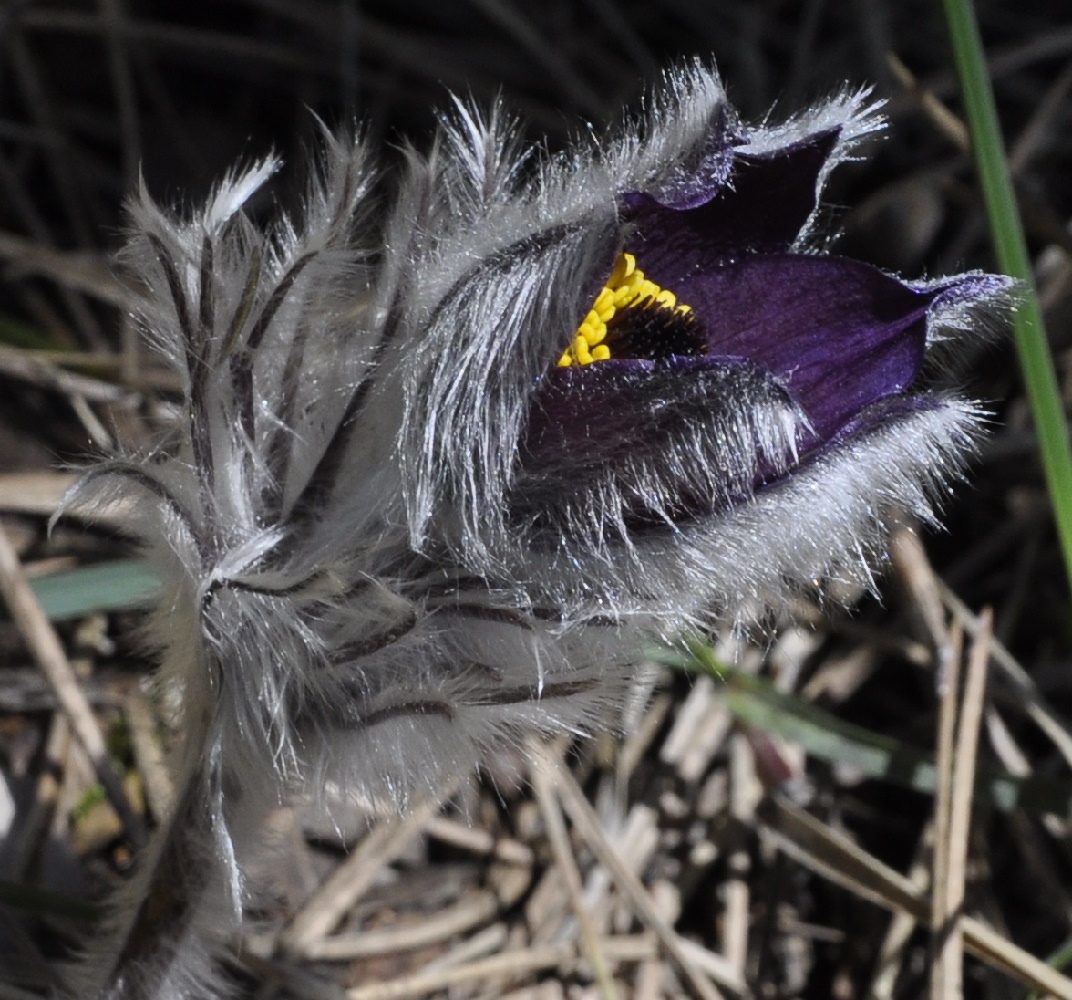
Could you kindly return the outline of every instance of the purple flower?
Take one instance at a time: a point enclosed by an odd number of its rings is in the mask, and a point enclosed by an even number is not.
[[[861,93],[843,96],[782,125],[747,128],[737,120],[714,73],[698,67],[671,74],[646,119],[554,158],[521,154],[498,110],[483,121],[460,104],[427,156],[412,151],[387,211],[370,198],[373,170],[363,145],[325,137],[325,167],[309,186],[303,219],[257,227],[242,208],[277,167],[273,160],[226,179],[203,210],[177,219],[139,195],[126,259],[145,289],[141,324],[183,381],[182,411],[172,434],[149,455],[116,456],[90,472],[82,491],[109,484],[129,497],[132,525],[152,554],[165,587],[149,629],[163,656],[162,683],[179,695],[185,744],[176,756],[179,803],[140,878],[141,903],[116,928],[110,958],[89,970],[79,995],[180,997],[214,979],[213,948],[242,907],[242,848],[260,832],[264,810],[294,790],[323,799],[344,795],[396,808],[473,766],[483,752],[533,732],[584,732],[606,723],[630,689],[643,643],[700,623],[739,620],[833,575],[870,581],[894,509],[922,518],[971,452],[980,422],[976,408],[944,390],[932,345],[974,331],[976,315],[1006,304],[1008,281],[978,274],[915,284],[819,250],[813,235],[827,173],[881,124]]]
[[[738,122],[713,77],[700,70],[682,75],[648,122],[589,159],[583,153],[546,169],[543,189],[525,191],[532,230],[496,246],[437,305],[444,324],[430,323],[428,365],[410,370],[406,456],[417,456],[408,510],[415,543],[445,548],[483,574],[496,574],[580,618],[607,609],[680,621],[714,612],[731,618],[779,602],[789,593],[830,575],[868,579],[881,556],[891,510],[930,520],[931,502],[971,453],[981,420],[975,407],[947,393],[930,349],[936,342],[969,333],[1008,303],[1009,280],[979,273],[928,282],[907,282],[859,262],[819,251],[815,237],[821,192],[830,170],[881,124],[863,93],[848,94],[781,126],[750,128]],[[469,119],[452,141],[471,144],[463,162],[478,163],[483,136]],[[445,436],[428,435],[438,419]]]
[[[974,415],[952,400],[919,390],[928,341],[947,327],[963,325],[970,307],[1001,300],[1009,285],[1004,278],[975,274],[924,284],[907,283],[860,262],[801,249],[827,168],[838,150],[843,128],[823,128],[758,154],[747,152],[748,134],[741,128],[708,153],[697,174],[706,180],[674,193],[627,193],[620,198],[620,256],[573,343],[541,381],[522,443],[522,477],[560,475],[578,503],[594,485],[615,483],[626,518],[625,538],[661,527],[718,530],[718,518],[776,489],[787,502],[803,469],[816,460],[827,465],[874,435],[902,426],[911,433],[954,416],[947,440],[932,439],[928,446],[961,453]],[[934,456],[929,450],[919,456],[924,477]],[[691,453],[690,469],[677,461],[682,445]],[[794,537],[804,533],[809,517],[803,510]],[[722,170],[704,169],[709,160],[726,164]],[[527,484],[517,492],[524,506]],[[769,552],[783,548],[772,539]]]

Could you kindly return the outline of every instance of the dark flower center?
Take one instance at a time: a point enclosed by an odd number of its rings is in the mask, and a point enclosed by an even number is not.
[[[571,344],[558,361],[558,367],[578,366],[611,359],[663,360],[672,356],[693,356],[705,353],[707,344],[691,306],[678,303],[673,292],[648,280],[638,268],[632,254],[624,253],[619,256],[612,272],[577,331]]]

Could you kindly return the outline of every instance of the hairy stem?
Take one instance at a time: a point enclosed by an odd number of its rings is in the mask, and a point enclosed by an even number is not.
[[[170,817],[155,831],[133,877],[113,902],[112,928],[72,972],[66,996],[105,1000],[178,1000],[192,996],[226,996],[227,990],[216,957],[241,916],[229,833],[223,809],[223,779],[214,748],[218,743],[216,712],[203,712],[189,721],[179,793]],[[227,787],[228,810],[240,791]]]

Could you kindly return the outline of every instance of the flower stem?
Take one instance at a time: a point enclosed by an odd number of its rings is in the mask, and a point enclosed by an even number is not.
[[[187,706],[183,729],[184,737],[178,758],[177,796],[170,815],[154,832],[145,850],[138,857],[136,871],[112,905],[114,915],[106,932],[86,950],[84,958],[68,971],[65,996],[101,1000],[177,1000],[193,996],[222,996],[226,991],[218,958],[240,917],[241,901],[236,901],[229,852],[221,850],[224,839],[229,847],[230,836],[220,796],[216,792],[221,780],[213,748],[218,744],[218,722],[215,710],[192,710]],[[228,803],[236,805],[241,793],[231,789]]]
[[[1072,448],[1058,382],[1034,286],[1032,268],[1015,199],[978,26],[971,0],[943,0],[956,66],[961,83],[976,161],[999,268],[1024,283],[1025,296],[1015,318],[1016,346],[1033,417],[1070,587],[1072,587]]]

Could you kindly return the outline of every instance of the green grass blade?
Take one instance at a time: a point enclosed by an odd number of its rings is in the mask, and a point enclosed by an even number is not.
[[[744,725],[782,737],[801,746],[810,757],[852,767],[862,776],[899,785],[930,796],[937,785],[937,769],[934,753],[844,721],[795,695],[779,692],[764,679],[736,671],[717,660],[709,644],[698,639],[687,646],[652,651],[651,659],[678,668],[705,673],[723,681],[722,696],[732,715]],[[1051,813],[1066,819],[1072,818],[1072,782],[1039,774],[1020,778],[997,768],[981,766],[977,769],[974,796],[977,802],[1006,812],[1019,808],[1032,815]]]
[[[958,73],[960,78],[978,173],[988,214],[997,260],[1001,270],[1025,283],[1026,295],[1015,321],[1016,346],[1034,420],[1070,588],[1072,584],[1072,451],[1056,373],[1048,346],[1033,281],[1033,275],[1005,153],[978,25],[971,0],[943,0]]]
[[[726,671],[726,703],[733,715],[746,724],[800,744],[809,756],[829,762],[850,765],[861,775],[903,786],[928,795],[933,794],[937,786],[937,765],[933,754],[895,739],[846,722],[793,695],[780,693],[760,678]],[[1072,818],[1072,783],[1039,775],[1020,778],[990,767],[981,766],[977,769],[975,799],[981,805],[988,805],[1002,811],[1021,809],[1031,814],[1051,813],[1066,819]]]
[[[77,568],[33,579],[31,585],[48,618],[54,621],[71,620],[95,613],[121,611],[145,606],[151,602],[159,588],[159,580],[145,559],[131,558]],[[7,608],[0,601],[0,617],[7,617]]]
[[[1048,965],[1060,972],[1064,972],[1072,963],[1072,939],[1068,939],[1056,950],[1048,955],[1045,960]],[[1042,1000],[1044,994],[1037,990],[1034,990],[1027,995],[1027,1000]]]

